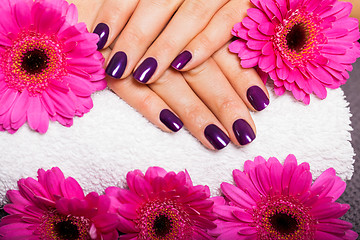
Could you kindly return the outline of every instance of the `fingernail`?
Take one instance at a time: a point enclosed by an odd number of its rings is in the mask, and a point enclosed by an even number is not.
[[[240,145],[244,145],[248,144],[254,140],[256,136],[250,125],[244,120],[242,119],[237,119],[233,124],[233,130],[236,137]]]
[[[257,86],[251,86],[247,91],[247,97],[249,101],[254,108],[255,110],[260,111],[266,108],[269,104],[269,100],[267,96],[261,88]]]
[[[99,34],[99,40],[97,44],[99,50],[103,49],[108,39],[109,33],[109,28],[106,24],[102,23],[99,23],[94,30],[94,34],[95,32],[98,36]]]
[[[176,132],[180,130],[183,126],[183,124],[182,122],[174,113],[167,109],[165,109],[160,112],[160,121],[167,127],[174,132]]]
[[[105,71],[106,71],[107,75],[108,75],[114,78],[120,79],[122,76],[125,70],[127,63],[127,56],[124,52],[120,51],[118,53],[117,51],[110,61]]]
[[[188,51],[184,51],[175,58],[171,64],[172,67],[178,70],[179,70],[183,69],[188,62],[192,59],[192,54]]]
[[[204,133],[207,140],[212,144],[215,149],[219,150],[227,146],[230,141],[229,137],[223,132],[220,128],[213,124],[209,124],[205,129]]]
[[[138,81],[142,83],[144,83],[148,82],[151,77],[154,73],[157,67],[157,62],[154,58],[150,57],[146,59],[145,59],[135,71],[133,74],[133,77]]]

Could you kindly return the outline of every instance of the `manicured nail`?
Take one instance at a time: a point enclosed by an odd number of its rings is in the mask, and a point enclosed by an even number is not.
[[[256,109],[254,110],[260,111],[266,108],[269,104],[269,100],[267,96],[261,88],[257,86],[251,86],[247,91],[247,97],[252,106]]]
[[[145,59],[135,71],[133,74],[133,77],[138,81],[142,83],[144,83],[148,82],[151,77],[154,73],[157,67],[157,62],[154,58],[150,57],[146,59]]]
[[[99,23],[94,30],[94,34],[95,32],[98,36],[99,34],[99,40],[97,44],[99,50],[103,49],[108,39],[109,33],[109,28],[106,24],[102,23]]]
[[[167,127],[174,132],[176,132],[180,130],[183,126],[183,124],[182,122],[174,113],[167,109],[165,109],[160,112],[160,119],[163,124]]]
[[[244,120],[242,119],[237,119],[233,124],[233,130],[236,137],[240,145],[244,145],[248,144],[254,140],[256,136],[250,125]]]
[[[117,51],[110,61],[106,69],[106,73],[110,76],[114,78],[120,79],[122,76],[125,70],[127,63],[127,56],[124,52],[120,51],[118,53]]]
[[[212,144],[215,149],[219,150],[227,146],[230,141],[229,137],[223,132],[220,128],[213,124],[209,124],[205,129],[204,133],[207,140]]]
[[[179,70],[183,69],[188,62],[192,59],[192,54],[188,51],[184,51],[175,58],[171,64],[172,67],[178,70]]]

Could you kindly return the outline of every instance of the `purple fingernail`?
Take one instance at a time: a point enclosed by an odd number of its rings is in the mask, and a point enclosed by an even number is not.
[[[240,145],[244,145],[248,144],[254,140],[256,136],[250,125],[244,120],[242,119],[237,119],[233,124],[233,130],[236,137]]]
[[[156,59],[150,57],[146,59],[145,59],[135,71],[133,74],[133,77],[138,81],[142,83],[147,83],[154,73],[158,65]]]
[[[267,96],[261,88],[257,86],[251,86],[247,91],[247,97],[249,101],[254,108],[255,110],[260,111],[266,108],[269,104],[269,100]]]
[[[220,128],[213,124],[209,124],[205,129],[204,133],[207,140],[213,145],[215,149],[219,150],[225,147],[229,144],[230,140],[229,138]]]
[[[183,126],[183,124],[182,122],[174,113],[167,109],[165,109],[160,112],[160,119],[163,124],[167,127],[174,132],[176,132],[180,130]]]
[[[99,50],[103,49],[108,39],[109,33],[109,28],[106,24],[102,23],[99,23],[94,30],[94,34],[95,32],[98,36],[99,34],[99,40],[97,44]]]
[[[179,70],[183,69],[188,62],[192,59],[192,54],[188,51],[184,51],[175,58],[171,64],[171,66],[177,70]]]
[[[114,78],[120,79],[122,76],[125,70],[127,63],[127,56],[124,52],[120,51],[116,53],[115,54],[110,61],[106,69],[106,74]]]

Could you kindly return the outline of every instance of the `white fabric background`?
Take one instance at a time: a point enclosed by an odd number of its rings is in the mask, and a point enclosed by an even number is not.
[[[309,107],[296,101],[288,94],[277,98],[270,89],[271,102],[268,108],[261,112],[252,114],[257,127],[257,138],[252,144],[240,148],[231,144],[223,150],[216,152],[208,150],[204,147],[184,129],[174,135],[163,132],[150,123],[109,90],[93,94],[94,108],[82,118],[75,118],[72,128],[66,128],[55,122],[51,122],[47,133],[43,135],[32,131],[25,125],[14,136],[5,132],[0,132],[0,204],[4,203],[6,191],[16,187],[16,181],[22,177],[36,177],[37,168],[49,169],[53,166],[59,166],[66,176],[71,176],[78,180],[86,192],[93,191],[103,192],[104,188],[113,185],[123,185],[126,173],[137,168],[144,171],[150,166],[158,165],[168,170],[180,171],[187,169],[195,184],[203,184],[209,186],[213,195],[217,195],[220,183],[224,181],[232,182],[232,170],[236,168],[241,169],[245,160],[261,155],[266,158],[275,156],[282,162],[289,153],[294,153],[299,162],[309,161],[314,178],[329,167],[335,168],[339,176],[345,180],[351,178],[353,171],[354,151],[349,141],[351,140],[350,113],[342,89],[328,90],[328,98],[322,101],[312,96]]]

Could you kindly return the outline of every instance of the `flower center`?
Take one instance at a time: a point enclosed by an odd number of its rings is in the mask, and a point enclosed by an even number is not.
[[[76,239],[79,237],[79,232],[77,226],[73,224],[73,222],[69,220],[64,221],[58,222],[54,224],[54,231],[57,235],[63,239],[67,239],[71,240]]]
[[[62,79],[67,73],[66,67],[67,65],[66,55],[63,51],[62,43],[57,38],[55,35],[50,35],[42,34],[28,30],[24,30],[18,34],[17,38],[13,42],[12,46],[6,47],[4,52],[0,57],[0,70],[2,70],[4,75],[4,79],[10,89],[11,88],[21,92],[27,89],[30,95],[35,96],[41,94],[46,89],[51,81],[62,81]]]
[[[170,220],[166,215],[162,214],[161,214],[157,216],[156,217],[154,221],[153,229],[154,229],[156,235],[159,236],[163,237],[170,233],[172,226],[171,218]]]
[[[286,37],[287,44],[288,48],[292,51],[296,51],[297,53],[301,52],[301,51],[306,44],[308,36],[308,33],[306,28],[303,24],[299,23],[297,23],[291,28]]]
[[[313,59],[319,54],[319,45],[325,42],[326,38],[321,32],[321,18],[302,9],[297,9],[286,19],[275,28],[276,33],[272,38],[275,47],[281,56],[295,66],[299,66],[301,67],[305,66],[308,61]]]
[[[269,196],[259,203],[253,213],[254,227],[256,227],[258,231],[258,239],[265,239],[313,239],[315,231],[316,220],[309,214],[309,208],[306,207],[296,199],[290,196]]]
[[[141,208],[138,209],[139,218],[137,221],[137,226],[140,230],[139,234],[138,239],[161,240],[179,239],[182,240],[190,239],[193,233],[192,222],[188,215],[179,204],[171,200],[156,200],[145,203]]]
[[[43,216],[43,222],[39,225],[38,230],[40,233],[40,239],[68,240],[86,240],[91,238],[88,233],[90,228],[90,221],[84,217],[80,217],[69,215],[65,216],[60,214],[55,210],[51,210]]]
[[[29,51],[24,54],[22,59],[21,68],[23,69],[30,74],[33,74],[40,73],[47,68],[48,61],[49,59],[42,49],[35,49],[30,51]]]
[[[269,218],[269,221],[274,229],[284,235],[294,233],[298,228],[298,224],[296,218],[295,218],[291,215],[286,214],[282,213],[278,213]]]

